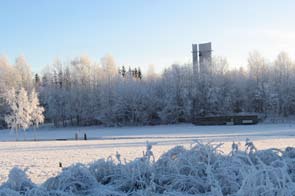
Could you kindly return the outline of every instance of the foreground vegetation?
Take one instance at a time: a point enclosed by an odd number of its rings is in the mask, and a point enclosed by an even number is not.
[[[238,145],[233,143],[231,152],[227,155],[220,153],[219,149],[221,145],[203,144],[196,142],[190,149],[186,149],[180,146],[175,147],[162,155],[158,160],[154,160],[151,143],[147,143],[147,149],[143,156],[130,162],[124,162],[118,153],[115,158],[101,159],[87,165],[77,164],[64,169],[58,176],[49,179],[41,185],[36,185],[28,178],[23,170],[16,168],[12,169],[9,175],[9,179],[0,186],[0,195],[28,195],[32,196],[59,195],[127,195],[227,195],[243,196],[248,195],[256,196],[261,195],[295,195],[295,149],[290,147],[283,150],[275,149],[261,150],[257,150],[252,142],[247,139],[244,150],[240,150]]]

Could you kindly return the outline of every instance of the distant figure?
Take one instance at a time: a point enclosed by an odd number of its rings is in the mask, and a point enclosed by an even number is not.
[[[62,168],[62,162],[59,162],[59,167]]]
[[[84,135],[84,140],[87,140],[87,136],[85,132]]]
[[[78,140],[78,132],[76,132],[75,135],[75,140]]]

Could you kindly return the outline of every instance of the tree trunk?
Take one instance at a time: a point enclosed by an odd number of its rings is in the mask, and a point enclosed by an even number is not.
[[[24,133],[24,141],[26,141],[26,131],[27,130],[23,129]]]
[[[16,141],[18,141],[18,129],[17,128],[15,129]]]
[[[34,126],[34,141],[37,141],[36,136],[36,126]]]

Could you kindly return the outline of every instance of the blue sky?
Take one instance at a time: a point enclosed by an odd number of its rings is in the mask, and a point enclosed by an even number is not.
[[[12,63],[18,55],[23,54],[36,72],[41,71],[44,66],[51,63],[57,58],[67,60],[80,55],[87,55],[93,60],[98,61],[104,54],[112,54],[118,65],[140,66],[144,69],[150,64],[154,64],[158,71],[174,63],[185,63],[191,61],[191,44],[212,41],[214,55],[226,57],[232,67],[243,66],[247,64],[248,53],[256,49],[263,55],[271,60],[281,51],[287,51],[291,56],[295,56],[295,27],[294,23],[295,15],[295,1],[289,0],[278,1],[274,0],[210,0],[206,1],[196,0],[55,0],[1,0],[0,11],[0,54],[8,57]]]

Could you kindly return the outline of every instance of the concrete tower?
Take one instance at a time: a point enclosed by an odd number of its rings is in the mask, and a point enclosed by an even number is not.
[[[193,66],[193,73],[194,77],[192,95],[193,95],[192,106],[192,117],[194,121],[199,114],[200,116],[200,112],[204,106],[205,105],[202,105],[203,101],[201,99],[200,101],[200,96],[198,96],[197,91],[198,88],[201,88],[202,82],[202,78],[209,72],[211,64],[212,58],[212,53],[211,42],[207,43],[199,44],[192,44],[192,48]]]
[[[201,73],[205,73],[209,71],[209,66],[211,65],[212,61],[212,51],[211,42],[207,43],[199,44],[199,72]]]
[[[192,44],[192,48],[193,64],[193,74],[196,76],[198,74],[199,70],[199,66],[198,55],[199,57],[198,50],[198,44]]]
[[[192,44],[192,48],[193,66],[193,73],[195,76],[199,74],[205,73],[209,71],[209,66],[211,65],[212,59],[212,49],[211,42],[207,42],[209,43],[197,44]]]

